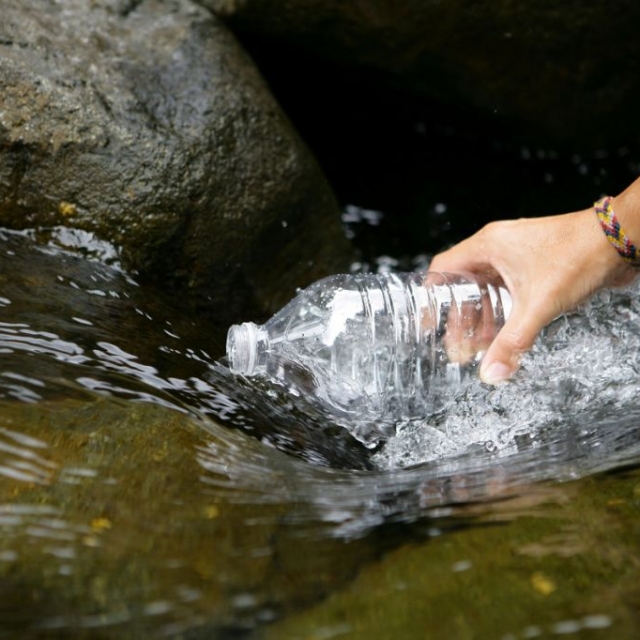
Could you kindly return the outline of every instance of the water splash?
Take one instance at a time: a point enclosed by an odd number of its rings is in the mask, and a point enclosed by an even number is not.
[[[454,392],[444,408],[424,419],[397,425],[396,434],[374,458],[381,468],[394,469],[484,450],[502,456],[518,453],[524,447],[533,448],[553,438],[563,440],[563,433],[575,430],[583,437],[606,438],[605,426],[612,421],[621,430],[625,424],[635,427],[633,422],[640,412],[640,401],[637,393],[640,368],[637,355],[640,351],[640,284],[629,288],[602,292],[574,313],[560,317],[547,329],[529,354],[524,357],[521,370],[512,382],[492,389],[475,380],[471,385]]]
[[[441,478],[491,469],[499,458],[511,466],[510,476],[532,479],[569,477],[592,472],[637,456],[636,434],[640,402],[636,400],[639,367],[635,355],[640,350],[640,286],[602,293],[577,312],[557,320],[524,360],[522,370],[513,382],[493,390],[476,380],[453,393],[443,407],[424,419],[396,425],[395,433],[375,455],[359,446],[346,430],[329,422],[304,395],[294,397],[267,382],[238,379],[210,353],[212,345],[222,345],[221,335],[178,314],[161,297],[144,295],[142,288],[120,270],[48,244],[39,246],[29,234],[2,233],[0,259],[13,277],[0,276],[0,351],[3,355],[0,373],[0,398],[38,404],[59,397],[93,397],[96,393],[161,405],[200,417],[206,429],[209,420],[245,432],[261,443],[293,455],[315,466],[388,472],[418,465],[423,478]],[[233,479],[241,486],[260,483],[259,462],[253,473]],[[395,474],[384,481],[392,493],[399,480]],[[436,503],[452,497],[436,490],[431,497]],[[363,476],[348,477],[349,492]]]

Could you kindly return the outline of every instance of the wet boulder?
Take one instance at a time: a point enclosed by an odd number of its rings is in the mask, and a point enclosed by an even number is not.
[[[371,0],[348,0],[341,2],[305,0],[199,0],[217,12],[244,39],[257,36],[261,41],[281,43],[379,75],[393,86],[400,86],[453,107],[478,109],[492,118],[503,118],[532,133],[583,145],[628,139],[635,132],[636,106],[640,97],[640,78],[637,73],[640,45],[636,32],[640,19],[640,5],[630,0],[617,1],[614,11],[609,1],[556,3],[550,0],[501,3],[454,0],[442,2]],[[302,70],[290,68],[292,78]]]
[[[67,226],[88,231],[119,246],[125,266],[164,285],[228,318],[274,310],[290,296],[295,287],[346,267],[349,249],[340,226],[338,206],[316,162],[293,129],[251,61],[234,37],[209,11],[188,0],[112,0],[49,2],[34,0],[6,0],[0,34],[0,226],[18,228]]]

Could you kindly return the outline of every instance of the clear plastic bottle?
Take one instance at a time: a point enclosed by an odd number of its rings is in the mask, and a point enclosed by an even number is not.
[[[231,371],[247,376],[262,376],[282,385],[295,394],[302,394],[328,411],[335,420],[348,428],[363,441],[371,442],[368,431],[407,419],[423,417],[434,409],[434,398],[452,384],[456,384],[476,368],[486,348],[503,324],[511,309],[511,297],[507,291],[462,275],[429,272],[423,273],[337,275],[320,280],[304,290],[262,326],[249,322],[230,327],[227,340],[227,356]]]

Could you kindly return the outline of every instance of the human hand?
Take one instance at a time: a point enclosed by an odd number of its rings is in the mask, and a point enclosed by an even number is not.
[[[606,239],[594,210],[590,208],[582,211],[548,217],[495,222],[486,226],[474,235],[434,258],[430,266],[430,271],[447,272],[470,272],[497,286],[506,286],[513,299],[512,311],[504,326],[490,345],[481,363],[480,376],[485,383],[496,384],[509,379],[518,368],[521,354],[531,348],[541,329],[559,315],[573,308],[598,290],[607,286],[618,286],[629,283],[638,271],[622,260]]]

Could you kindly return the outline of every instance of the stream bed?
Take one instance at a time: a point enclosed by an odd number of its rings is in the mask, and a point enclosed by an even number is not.
[[[527,360],[515,382],[493,391],[477,382],[455,393],[446,407],[423,421],[398,426],[396,435],[372,453],[342,429],[326,423],[303,398],[292,401],[281,389],[232,377],[223,363],[224,327],[204,326],[163,293],[145,288],[119,269],[113,249],[81,234],[55,228],[47,234],[2,231],[0,238],[0,638],[357,638],[511,639],[544,637],[634,638],[640,621],[640,402],[637,391],[640,308],[637,289],[603,294],[578,312],[555,322]]]

